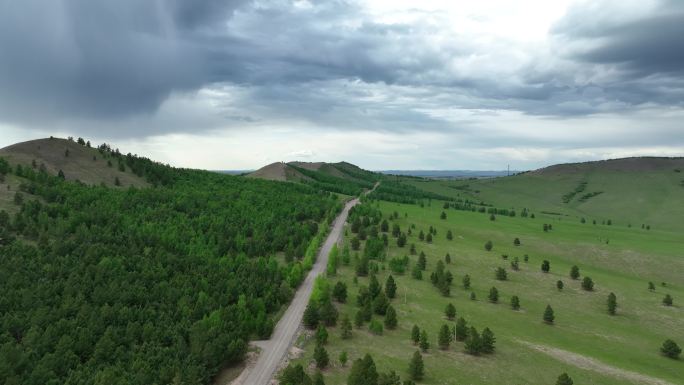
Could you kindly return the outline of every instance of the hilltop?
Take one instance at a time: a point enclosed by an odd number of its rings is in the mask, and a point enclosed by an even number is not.
[[[145,179],[131,172],[132,170],[127,165],[112,158],[108,153],[91,147],[89,143],[59,138],[43,138],[19,143],[0,149],[0,155],[12,164],[37,169],[43,169],[49,174],[55,175],[62,171],[66,180],[77,180],[86,184],[93,185],[104,184],[110,186],[114,186],[118,177],[118,185],[125,187],[131,186],[144,187],[149,185]]]
[[[502,207],[519,209],[526,208],[552,215],[559,218],[570,217],[612,222],[627,226],[654,225],[670,229],[682,228],[681,218],[684,213],[684,158],[637,157],[610,160],[556,165],[507,177],[474,180],[444,181],[438,184],[431,183],[411,182],[418,187],[459,199],[467,199]]]

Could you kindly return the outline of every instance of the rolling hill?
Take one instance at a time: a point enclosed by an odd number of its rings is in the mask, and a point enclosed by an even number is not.
[[[601,222],[611,220],[612,224],[639,226],[656,226],[669,229],[684,229],[684,222],[680,220],[684,214],[684,158],[669,158],[641,157],[556,165],[507,177],[450,181],[441,181],[437,183],[415,180],[406,182],[426,190],[450,196],[456,199],[467,199],[500,207],[520,209],[525,208],[559,217],[584,218]]]

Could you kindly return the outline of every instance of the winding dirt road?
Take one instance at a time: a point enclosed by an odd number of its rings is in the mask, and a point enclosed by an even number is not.
[[[326,270],[329,253],[333,245],[339,240],[350,209],[359,202],[358,198],[346,203],[344,209],[337,217],[333,223],[331,231],[319,252],[315,263],[305,280],[298,289],[290,305],[276,326],[270,340],[255,343],[261,348],[261,353],[253,367],[245,369],[249,371],[245,379],[241,383],[245,385],[269,385],[275,374],[279,365],[284,359],[293,343],[298,330],[313,287],[314,279]]]

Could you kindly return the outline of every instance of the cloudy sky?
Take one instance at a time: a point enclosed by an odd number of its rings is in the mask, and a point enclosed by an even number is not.
[[[506,169],[530,169],[554,163],[642,155],[684,156],[684,0],[521,1],[389,0],[234,0],[114,0],[0,0],[0,146],[45,136],[81,136],[178,166],[214,169],[252,169],[278,160],[347,160],[369,169]]]

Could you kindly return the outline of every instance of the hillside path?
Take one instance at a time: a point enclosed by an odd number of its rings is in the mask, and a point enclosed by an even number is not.
[[[359,199],[355,198],[345,204],[344,208],[334,221],[330,232],[319,252],[315,263],[304,281],[297,290],[290,305],[276,326],[270,340],[259,341],[255,344],[261,348],[261,353],[253,367],[244,369],[250,371],[245,378],[244,375],[239,376],[245,379],[241,383],[245,385],[266,385],[270,384],[280,364],[287,355],[288,351],[293,343],[298,330],[313,287],[315,278],[326,270],[329,253],[333,246],[340,238],[350,209],[359,203]]]

